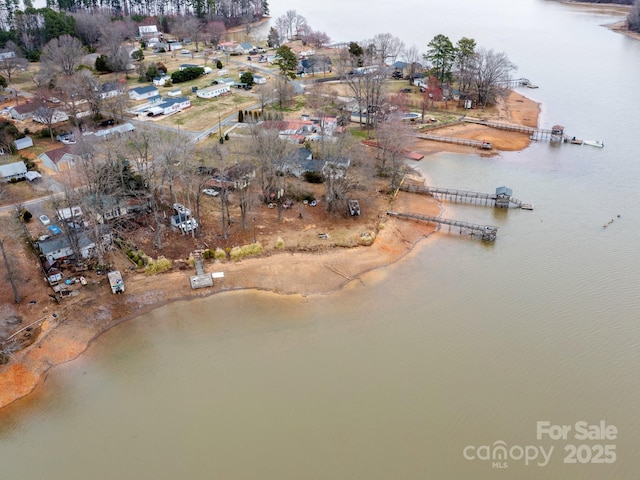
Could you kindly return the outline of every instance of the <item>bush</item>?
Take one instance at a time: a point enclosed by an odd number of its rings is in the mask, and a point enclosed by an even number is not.
[[[239,247],[233,247],[230,252],[230,258],[235,261],[239,261],[243,258],[262,254],[263,250],[262,245],[258,242],[250,244]]]
[[[218,60],[216,63],[216,67],[217,69],[221,69],[223,68],[223,64],[222,64],[221,60]]]
[[[214,251],[210,249],[206,249],[203,253],[203,258],[205,259],[209,259],[214,258]]]
[[[32,215],[28,210],[24,210],[22,213],[22,218],[25,223],[29,223],[31,220],[33,216]]]
[[[156,274],[171,270],[172,264],[170,260],[164,257],[159,257],[155,260],[150,259],[146,268],[145,269],[145,274],[149,275]]]
[[[180,83],[192,80],[197,78],[204,74],[204,67],[189,67],[182,70],[171,73],[171,79],[172,83]]]
[[[220,248],[216,248],[215,252],[214,253],[214,258],[221,261],[226,260],[227,256],[227,254],[224,250]]]
[[[275,248],[278,249],[284,249],[285,245],[285,244],[284,240],[280,237],[278,237],[276,241]]]

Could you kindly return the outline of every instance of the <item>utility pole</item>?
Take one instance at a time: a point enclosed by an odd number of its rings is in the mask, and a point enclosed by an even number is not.
[[[4,242],[6,238],[0,241],[0,249],[2,253],[7,271],[8,277],[11,284],[14,296],[15,303],[20,303],[21,299],[16,287],[13,276],[8,259],[6,253],[4,249]]]

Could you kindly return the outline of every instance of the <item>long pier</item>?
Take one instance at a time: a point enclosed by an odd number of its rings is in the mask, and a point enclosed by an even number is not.
[[[528,134],[532,140],[536,141],[549,139],[553,137],[564,140],[568,137],[562,133],[555,133],[553,129],[542,129],[531,127],[484,120],[469,117],[465,117],[461,120],[468,123],[472,123],[506,131],[510,131]]]
[[[532,210],[534,205],[524,203],[520,200],[509,195],[502,196],[495,194],[443,188],[431,187],[424,185],[410,185],[402,182],[400,186],[400,190],[412,193],[416,193],[430,195],[436,198],[457,203],[469,203],[477,205],[507,207],[512,204],[519,208]]]
[[[480,238],[484,241],[495,241],[497,234],[498,227],[487,225],[480,225],[457,220],[434,216],[412,213],[403,213],[391,211],[387,211],[387,215],[395,217],[445,225],[449,225],[449,233],[455,228],[458,229],[458,233]]]
[[[441,142],[461,145],[474,147],[488,150],[492,148],[492,144],[487,142],[476,140],[468,139],[430,134],[416,133],[414,136],[421,139]]]

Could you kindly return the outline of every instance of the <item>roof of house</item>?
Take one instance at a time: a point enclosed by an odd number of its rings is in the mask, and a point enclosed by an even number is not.
[[[20,114],[33,112],[39,108],[39,107],[40,106],[35,103],[25,103],[23,104],[15,106],[11,109]]]
[[[0,176],[5,177],[9,177],[17,175],[24,174],[27,172],[27,167],[23,161],[18,161],[20,162],[16,162],[4,165],[0,165]]]
[[[246,50],[249,50],[253,48],[253,46],[251,43],[247,42],[243,42],[239,44],[240,47]]]
[[[156,25],[143,25],[138,27],[139,33],[142,34],[154,34],[158,33],[158,30]]]
[[[21,149],[33,146],[33,142],[32,138],[27,136],[23,138],[17,139],[14,142],[16,149],[20,150]]]
[[[112,91],[118,91],[122,88],[115,82],[107,82],[103,84],[102,84],[100,88],[103,93],[109,92]]]
[[[505,186],[501,186],[501,187],[496,188],[496,195],[506,195],[511,196],[512,194],[512,189],[509,188]]]
[[[67,235],[60,234],[45,240],[37,242],[38,246],[43,254],[46,255],[69,247],[70,243]],[[82,249],[90,246],[95,243],[94,241],[89,238],[85,232],[82,231],[77,233],[77,243],[79,248]]]
[[[112,128],[100,130],[95,132],[94,135],[100,137],[115,133],[124,133],[135,130],[135,128],[133,124],[127,122],[123,124],[112,127]]]
[[[153,92],[158,92],[157,88],[156,87],[152,85],[147,85],[149,86],[136,87],[131,89],[130,91],[135,93],[142,94]]]
[[[181,103],[190,102],[189,98],[185,97],[174,97],[176,98],[171,98],[167,99],[158,106],[158,108],[166,108],[177,103]]]
[[[66,155],[73,155],[71,152],[71,146],[65,144],[64,146],[49,150],[40,155],[46,155],[53,163],[57,165],[62,159]]]

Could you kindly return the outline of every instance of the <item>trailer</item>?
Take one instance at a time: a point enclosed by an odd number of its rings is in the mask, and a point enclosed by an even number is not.
[[[120,293],[124,293],[125,287],[120,271],[112,271],[108,273],[108,277],[112,291],[115,294]]]

